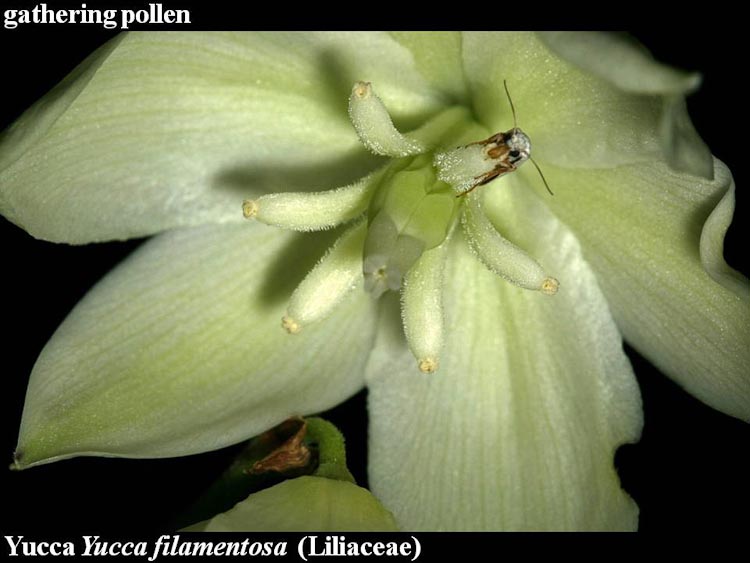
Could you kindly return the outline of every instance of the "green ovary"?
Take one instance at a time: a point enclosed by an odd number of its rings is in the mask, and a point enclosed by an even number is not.
[[[438,246],[444,241],[455,221],[460,202],[449,185],[437,179],[432,163],[432,155],[427,154],[414,157],[406,157],[393,162],[391,168],[376,190],[368,210],[368,230],[363,253],[363,270],[365,278],[365,287],[377,297],[387,290],[398,290],[405,275],[424,252]]]

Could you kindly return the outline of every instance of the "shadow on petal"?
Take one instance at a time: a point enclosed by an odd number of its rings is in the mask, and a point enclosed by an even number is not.
[[[304,233],[296,234],[272,256],[267,276],[260,287],[260,298],[263,303],[270,304],[275,304],[281,301],[288,301],[291,294],[317,263],[341,233],[341,229],[334,229],[315,233]]]
[[[385,159],[367,153],[362,147],[357,147],[336,158],[321,162],[309,163],[299,163],[290,158],[290,162],[282,166],[260,166],[252,164],[247,166],[238,166],[220,171],[215,175],[211,184],[214,189],[235,194],[238,200],[238,215],[242,198],[252,195],[259,195],[274,192],[305,191],[303,192],[331,189],[353,183],[372,171],[382,163]]]
[[[354,83],[360,81],[372,81],[376,88],[380,81],[367,70],[362,68],[361,61],[354,58],[350,54],[334,49],[322,50],[317,60],[320,79],[327,94],[326,100],[338,100],[332,104],[331,110],[336,120],[348,122],[347,103]],[[396,127],[400,130],[407,130],[416,128],[433,116],[438,108],[437,106],[426,106],[424,110],[404,109],[392,106],[388,108]]]

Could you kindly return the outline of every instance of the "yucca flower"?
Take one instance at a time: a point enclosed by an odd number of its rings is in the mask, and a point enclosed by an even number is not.
[[[700,400],[735,417],[750,419],[748,283],[722,261],[723,236],[734,210],[733,182],[727,168],[712,157],[688,120],[683,97],[698,86],[698,77],[662,66],[620,38],[597,34],[131,34],[106,44],[7,131],[0,155],[0,212],[38,238],[76,244],[158,234],[87,294],[45,347],[32,373],[15,462],[22,468],[81,454],[160,458],[217,449],[258,434],[292,415],[322,411],[369,386],[371,489],[405,529],[633,529],[638,509],[620,487],[612,458],[618,445],[638,439],[642,422],[639,392],[622,346],[622,337]],[[459,199],[443,179],[459,185],[477,170],[464,146],[515,126],[502,82],[506,83],[553,197],[529,164]],[[260,222],[303,231],[337,227],[320,233],[292,233]],[[442,157],[452,156],[459,176],[452,175]]]

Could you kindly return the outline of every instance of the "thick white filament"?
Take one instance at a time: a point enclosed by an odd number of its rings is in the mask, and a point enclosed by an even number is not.
[[[443,342],[444,325],[442,292],[444,264],[450,239],[446,239],[442,244],[423,253],[405,277],[402,295],[402,318],[407,344],[417,360],[419,369],[427,374],[437,370]]]
[[[426,151],[426,147],[419,141],[405,137],[395,127],[387,110],[382,102],[375,94],[370,83],[364,82],[359,82],[354,85],[349,101],[349,113],[350,119],[361,141],[370,151],[376,154],[393,157],[403,157],[422,153]]]
[[[315,231],[331,228],[357,217],[366,209],[381,174],[379,170],[351,185],[327,191],[310,193],[298,192],[276,193],[265,195],[255,200],[246,200],[243,204],[243,212],[246,218],[252,218],[267,224],[297,231]]]
[[[299,332],[305,325],[321,320],[329,315],[343,298],[362,281],[362,254],[366,232],[366,221],[362,221],[347,230],[293,292],[287,310],[287,314],[282,321],[282,326],[290,333]]]
[[[540,264],[524,251],[507,240],[499,234],[481,209],[481,192],[476,192],[467,197],[466,207],[463,216],[463,228],[470,246],[487,268],[515,285],[528,289],[537,290],[550,295],[556,293],[559,285],[556,279],[548,276]]]
[[[498,164],[487,155],[485,147],[479,144],[472,144],[442,153],[437,153],[434,158],[434,165],[438,172],[436,177],[452,186],[456,192],[461,193],[466,191],[475,185],[480,177],[489,172]]]

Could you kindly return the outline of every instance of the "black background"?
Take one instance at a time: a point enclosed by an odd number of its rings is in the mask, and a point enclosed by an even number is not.
[[[622,447],[615,458],[624,487],[641,506],[641,531],[716,530],[747,530],[750,495],[748,491],[750,426],[711,409],[681,390],[628,348],[642,390],[646,425],[640,444]],[[1,470],[3,534],[161,531],[227,465],[237,447],[186,458],[155,460],[74,459],[21,472]],[[0,441],[0,460],[11,461],[29,373],[41,348],[74,305],[96,281],[138,245],[140,241],[73,247],[36,241],[4,219],[0,219],[0,240],[2,244],[2,391],[0,408],[4,418]],[[661,61],[704,74],[703,87],[687,100],[695,125],[714,153],[731,167],[738,185],[736,219],[727,237],[726,256],[730,264],[748,274],[748,263],[740,231],[747,223],[749,200],[744,194],[744,114],[745,92],[737,88],[741,49],[739,34],[664,30],[633,32]],[[0,113],[0,128],[4,128],[35,100],[44,94],[90,52],[114,34],[94,27],[40,26],[0,32],[4,83]],[[346,433],[351,469],[360,483],[365,484],[366,400],[364,392],[326,415]]]

